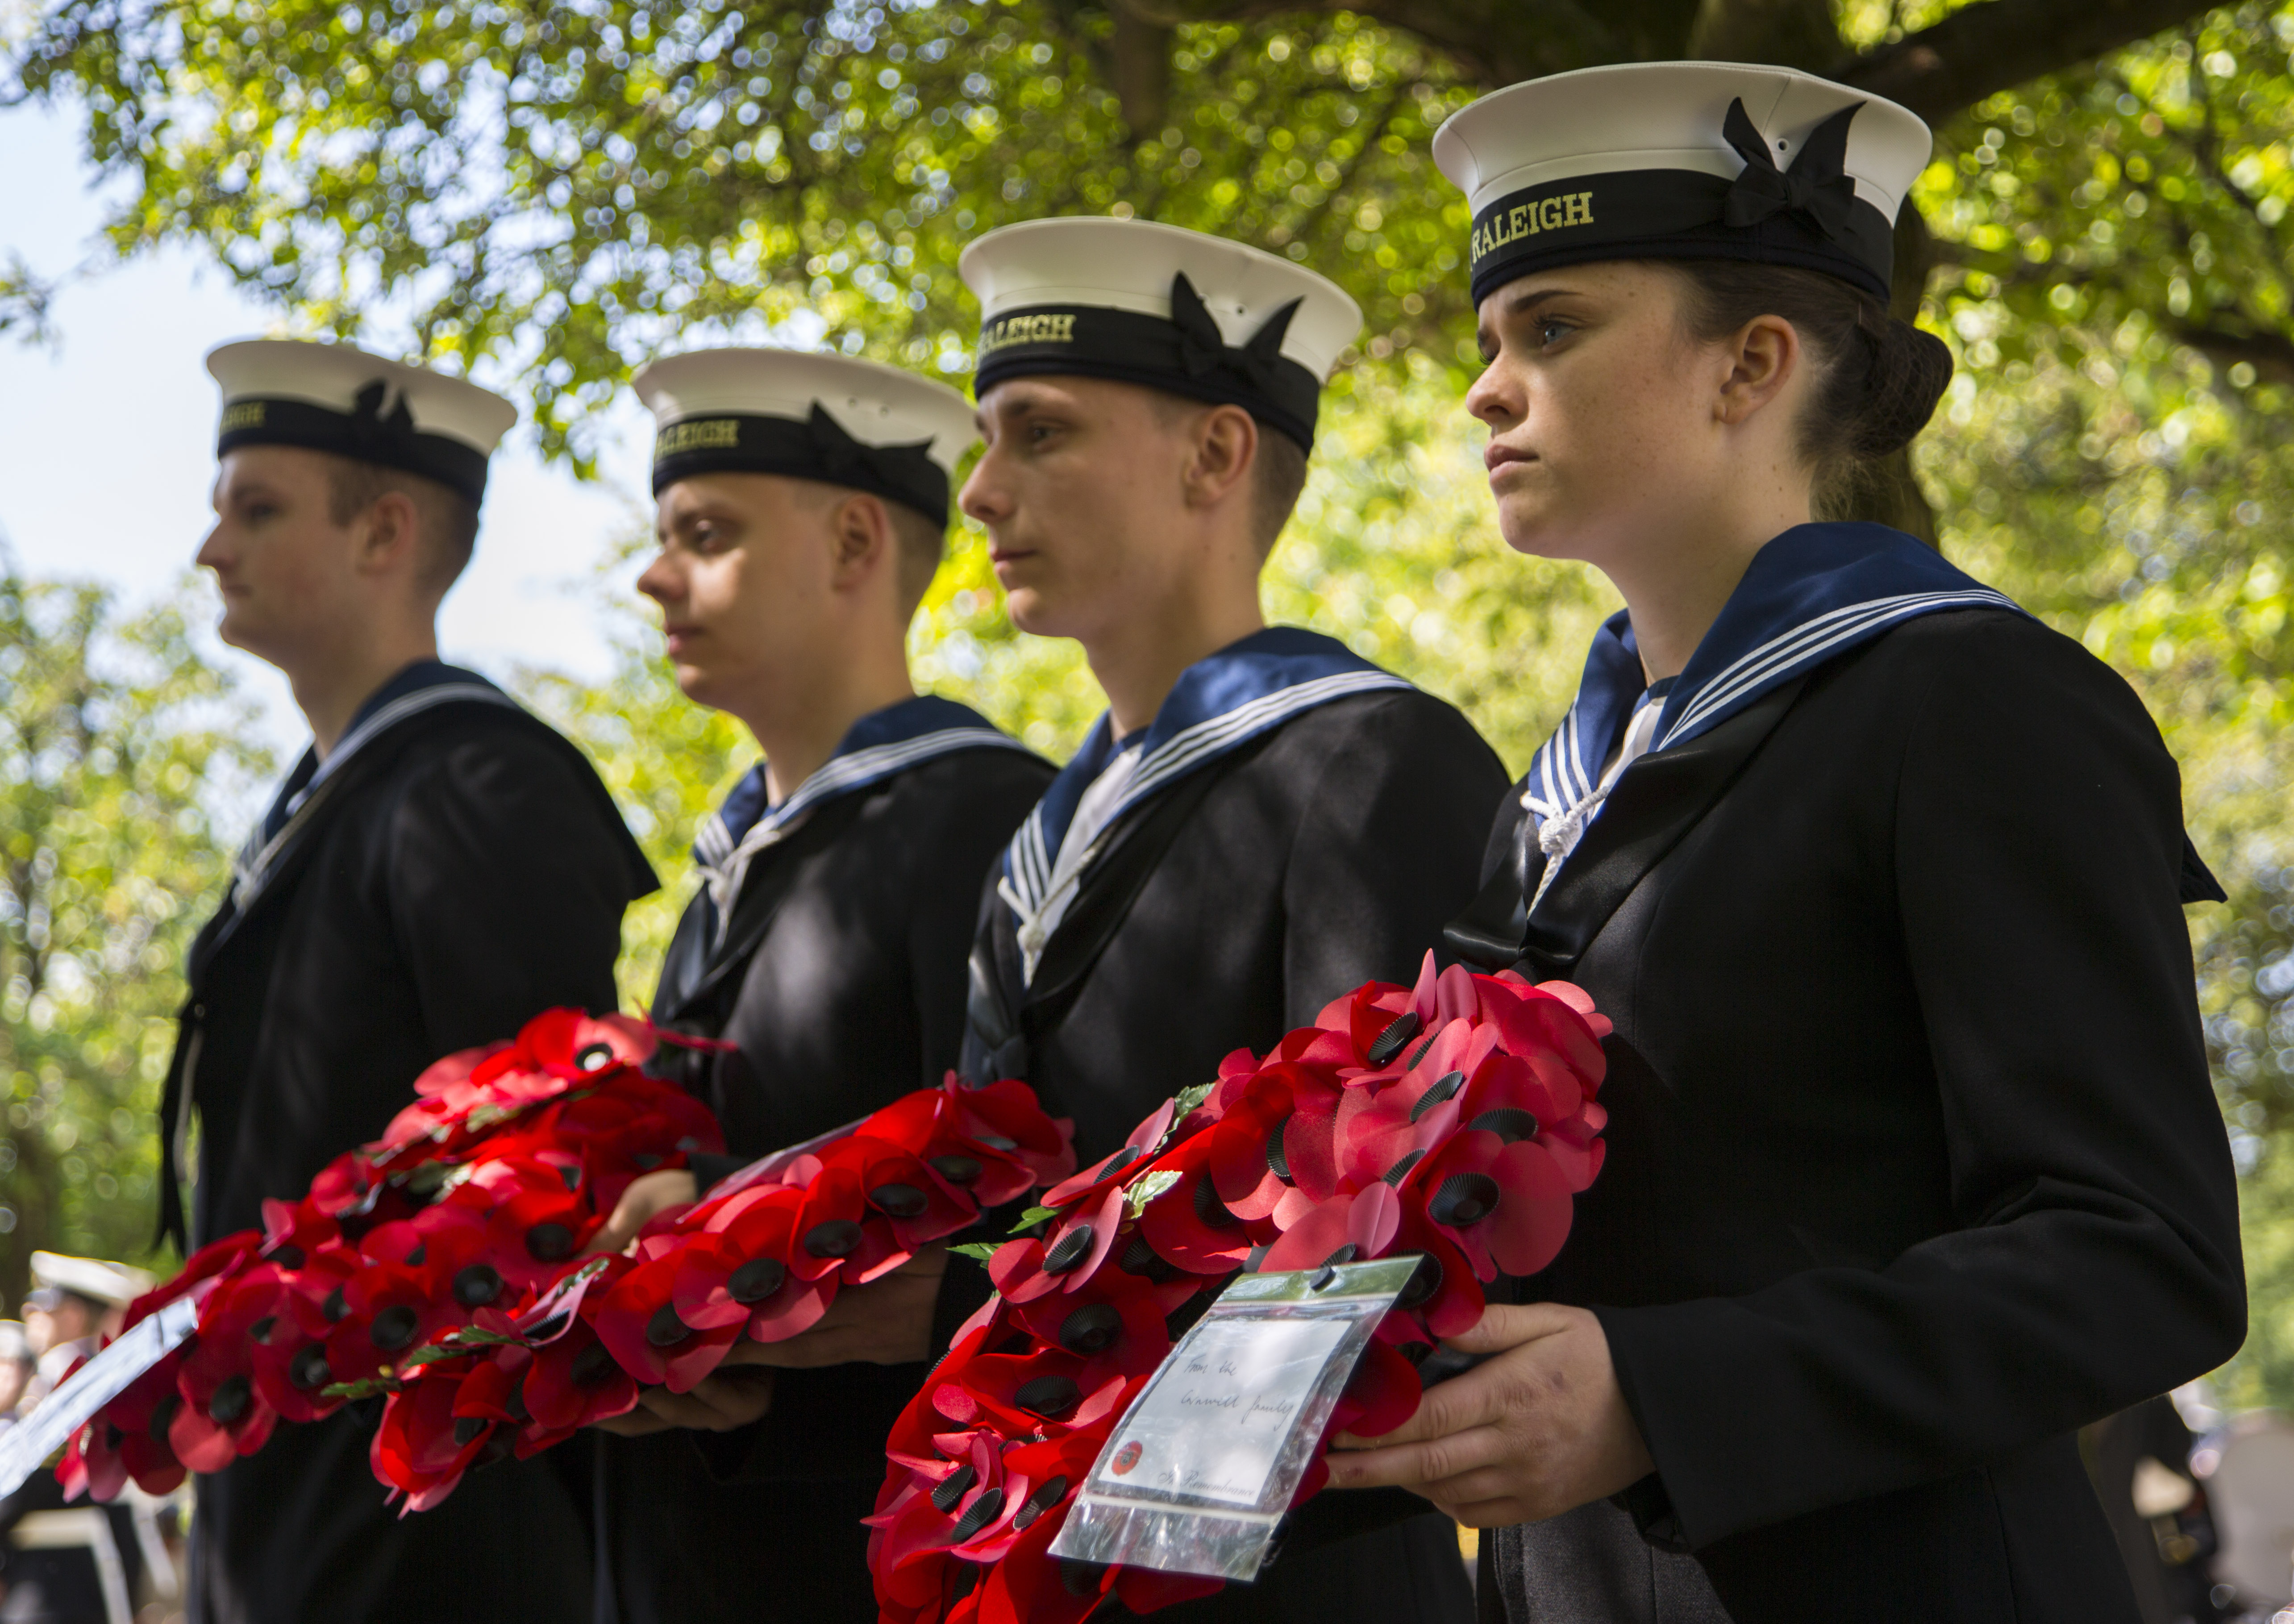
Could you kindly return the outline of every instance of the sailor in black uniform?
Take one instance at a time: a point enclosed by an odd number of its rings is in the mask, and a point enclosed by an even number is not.
[[[941,558],[953,466],[976,439],[968,402],[949,387],[872,361],[785,351],[725,349],[685,354],[645,368],[635,386],[659,421],[654,473],[661,550],[638,583],[658,604],[682,691],[745,722],[766,759],[736,786],[696,843],[701,881],[670,948],[651,1014],[664,1027],[722,1046],[665,1051],[661,1062],[714,1109],[726,1132],[727,1159],[639,1181],[601,1244],[620,1245],[647,1216],[761,1154],[834,1130],[912,1090],[938,1085],[959,1059],[967,958],[980,880],[1051,778],[1051,767],[962,704],[912,690],[905,635]],[[923,1336],[898,1360],[777,1371],[734,1365],[681,1397],[660,1389],[613,1429],[599,1449],[598,1624],[707,1624],[711,1620],[865,1620],[874,1617],[864,1525],[884,1474],[883,1438],[926,1374]],[[919,1267],[869,1288],[931,1302],[945,1250],[935,1247]]]
[[[256,341],[223,346],[207,361],[223,391],[215,527],[198,554],[222,589],[221,637],[284,670],[314,736],[248,841],[221,905],[190,950],[189,992],[163,1101],[162,1228],[181,1246],[262,1224],[264,1199],[297,1200],[328,1160],[381,1133],[425,1066],[449,1052],[503,1039],[550,1006],[616,1007],[614,970],[624,905],[654,888],[653,876],[593,770],[576,749],[483,678],[437,661],[435,613],[470,554],[491,449],[516,418],[508,402],[468,383],[329,345]],[[281,1425],[263,1451],[200,1481],[191,1538],[190,1615],[196,1624],[294,1624],[446,1616],[559,1620],[588,1604],[589,1541],[579,1452],[476,1473],[443,1508],[402,1520],[368,1465],[370,1421],[348,1409],[316,1424]],[[178,1185],[192,1121],[199,1125],[196,1188],[188,1229]]]
[[[1488,1534],[1485,1596],[1516,1624],[1823,1620],[2135,1620],[2134,1597],[2075,1446],[2075,1429],[2216,1367],[2241,1344],[2245,1310],[2233,1170],[2203,1053],[2183,904],[2222,896],[2184,835],[2176,767],[2135,694],[2090,654],[1907,535],[1872,524],[1826,523],[1850,477],[1918,432],[1950,376],[1948,351],[1887,313],[1893,215],[1931,150],[1927,130],[1904,109],[1795,72],[1719,64],[1657,64],[1567,75],[1500,92],[1449,120],[1434,152],[1473,201],[1472,282],[1489,366],[1467,404],[1488,426],[1491,483],[1509,544],[1602,569],[1629,605],[1596,636],[1574,706],[1497,821],[1485,889],[1452,931],[1466,956],[1581,986],[1610,1019],[1607,1162],[1558,1261],[1460,1344],[1494,1359],[1444,1386],[1388,1441],[1334,1462],[1334,1481],[1411,1484]]]
[[[1241,245],[1171,227],[1102,218],[1037,222],[991,233],[966,249],[961,270],[984,306],[976,386],[987,448],[961,499],[989,532],[996,570],[1021,629],[1080,640],[1110,707],[1037,807],[986,886],[972,968],[967,1076],[1027,1078],[1056,1112],[1074,1116],[1081,1160],[1102,1157],[1173,1092],[1215,1077],[1221,1058],[1241,1046],[1264,1050],[1367,978],[1411,981],[1446,919],[1472,894],[1478,849],[1504,787],[1502,766],[1459,712],[1317,633],[1263,624],[1257,577],[1302,486],[1322,380],[1358,329],[1359,312],[1346,294],[1315,273]],[[1457,1620],[1471,1608],[1453,1525],[1406,1496],[1323,1496],[1264,1580],[1180,1609],[1173,1619]],[[984,1276],[962,1260],[950,1266],[940,1322],[943,1336],[985,1293]]]

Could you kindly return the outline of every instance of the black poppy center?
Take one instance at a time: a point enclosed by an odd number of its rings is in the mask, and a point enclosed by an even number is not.
[[[930,1201],[924,1191],[905,1182],[888,1182],[871,1189],[866,1194],[870,1203],[889,1216],[899,1219],[911,1219],[921,1216],[929,1210]]]
[[[833,1219],[820,1222],[808,1230],[802,1239],[803,1247],[812,1256],[824,1259],[848,1257],[858,1249],[864,1238],[862,1225],[850,1220]]]
[[[1087,1223],[1079,1223],[1055,1243],[1045,1255],[1042,1265],[1045,1273],[1056,1276],[1070,1271],[1083,1263],[1094,1248],[1095,1237],[1093,1226]]]
[[[1089,1357],[1107,1350],[1122,1333],[1121,1314],[1112,1306],[1103,1303],[1083,1305],[1070,1313],[1062,1322],[1059,1333],[1060,1343],[1067,1350],[1080,1356]]]
[[[691,1335],[691,1328],[686,1325],[678,1315],[672,1303],[664,1303],[653,1314],[647,1326],[647,1337],[649,1344],[657,1348],[670,1347],[680,1343]]]
[[[1440,1288],[1444,1278],[1444,1267],[1436,1257],[1428,1253],[1422,1257],[1397,1298],[1397,1306],[1406,1309],[1414,1309],[1431,1300]]]
[[[248,1413],[252,1402],[252,1388],[249,1377],[243,1374],[234,1374],[219,1384],[209,1400],[208,1415],[216,1425],[228,1427],[240,1421]]]
[[[1282,1123],[1277,1123],[1270,1132],[1265,1145],[1265,1157],[1268,1167],[1281,1181],[1288,1185],[1295,1182],[1288,1160],[1284,1137],[1288,1119]]]
[[[573,1358],[569,1367],[569,1375],[575,1384],[586,1387],[595,1385],[605,1380],[615,1367],[610,1353],[602,1343],[591,1343]]]
[[[732,1273],[728,1281],[728,1293],[737,1303],[747,1305],[764,1300],[778,1290],[785,1280],[786,1271],[783,1263],[769,1257],[759,1257],[745,1263]]]
[[[1049,1419],[1059,1419],[1072,1411],[1080,1401],[1081,1394],[1077,1384],[1067,1376],[1050,1375],[1035,1378],[1021,1386],[1014,1396],[1014,1402],[1020,1409]]]
[[[1484,1173],[1470,1173],[1453,1175],[1444,1180],[1428,1206],[1428,1214],[1435,1222],[1453,1227],[1466,1227],[1482,1221],[1496,1209],[1500,1198],[1500,1188],[1493,1179]]]
[[[338,1285],[329,1293],[321,1304],[322,1316],[330,1323],[338,1323],[346,1317],[349,1311],[343,1287]]]
[[[1493,1133],[1508,1144],[1533,1138],[1538,1131],[1538,1121],[1531,1111],[1517,1108],[1498,1108],[1481,1113],[1468,1125],[1468,1129]]]
[[[474,1442],[488,1430],[491,1423],[483,1417],[463,1417],[455,1418],[452,1432],[453,1440],[457,1448],[466,1448]]]
[[[1388,1065],[1420,1028],[1421,1019],[1414,1010],[1407,1010],[1389,1022],[1373,1040],[1366,1052],[1366,1058],[1372,1068],[1382,1068]]]
[[[948,1154],[930,1158],[930,1165],[950,1183],[959,1186],[966,1186],[977,1181],[982,1171],[982,1165],[977,1158],[959,1154]]]
[[[251,1340],[258,1344],[264,1344],[277,1323],[277,1315],[267,1315],[259,1319],[249,1327],[248,1334]]]
[[[562,1261],[571,1255],[574,1246],[574,1231],[566,1225],[554,1222],[546,1222],[531,1227],[525,1237],[525,1250],[539,1263],[551,1263]]]
[[[976,1473],[970,1464],[963,1464],[934,1487],[931,1493],[931,1498],[936,1508],[945,1514],[952,1511],[976,1480]]]
[[[156,1442],[166,1444],[170,1425],[182,1407],[183,1401],[179,1393],[168,1393],[162,1398],[155,1407],[148,1429],[149,1436]]]
[[[609,1043],[603,1042],[594,1042],[582,1047],[574,1058],[576,1069],[585,1074],[594,1073],[608,1068],[614,1060],[614,1051]]]
[[[384,1309],[376,1314],[370,1327],[370,1340],[378,1350],[386,1352],[395,1352],[407,1347],[414,1339],[420,1325],[416,1309],[403,1304],[396,1304]]]
[[[289,1365],[289,1379],[299,1391],[313,1392],[329,1384],[333,1378],[324,1346],[314,1342],[300,1349],[291,1359]]]
[[[1063,1475],[1055,1475],[1036,1487],[1013,1517],[1013,1530],[1022,1531],[1045,1512],[1059,1505],[1068,1493],[1070,1480]]]
[[[494,1268],[486,1263],[476,1263],[462,1269],[452,1278],[451,1291],[454,1300],[463,1307],[475,1308],[489,1305],[498,1298],[504,1286],[503,1279]]]
[[[951,1534],[952,1543],[961,1544],[970,1539],[1001,1516],[1006,1492],[1001,1488],[989,1488],[980,1494],[957,1522]]]
[[[1236,1227],[1241,1222],[1223,1202],[1215,1186],[1207,1176],[1197,1183],[1193,1199],[1194,1210],[1200,1221],[1210,1229],[1222,1230]]]
[[[306,1256],[303,1248],[293,1243],[281,1243],[269,1254],[269,1260],[283,1270],[293,1271],[301,1269],[305,1265]]]
[[[1453,1097],[1465,1084],[1466,1078],[1463,1071],[1454,1070],[1444,1075],[1427,1088],[1411,1108],[1410,1119],[1414,1125],[1423,1114]]]

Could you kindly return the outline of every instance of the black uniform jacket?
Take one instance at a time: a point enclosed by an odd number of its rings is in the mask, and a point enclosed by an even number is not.
[[[800,828],[752,859],[720,944],[705,895],[688,905],[669,953],[652,1013],[665,1027],[734,1043],[730,1052],[664,1052],[663,1065],[712,1107],[739,1163],[834,1129],[913,1090],[939,1084],[956,1062],[963,1033],[965,963],[980,881],[1052,778],[1049,764],[1013,748],[981,748],[947,753],[817,807]],[[635,1439],[600,1436],[598,1624],[709,1624],[712,1620],[868,1623],[875,1615],[862,1523],[885,1476],[884,1437],[926,1375],[925,1365],[862,1365],[777,1373],[771,1411],[758,1424],[726,1435],[677,1432]]]
[[[2216,1367],[2241,1344],[2245,1312],[2233,1174],[2203,1054],[2182,897],[2212,884],[2184,850],[2176,766],[2127,685],[2073,642],[2019,614],[1974,608],[1915,619],[1781,688],[1696,739],[1630,767],[1527,922],[1525,974],[1574,979],[1610,1019],[1607,1158],[1561,1255],[1527,1295],[1594,1307],[1658,1473],[1620,1498],[1485,1540],[1514,1620],[1581,1621],[2132,1620],[2127,1580],[2075,1449],[2073,1430]],[[1492,884],[1452,935],[1461,946],[1521,932],[1521,879],[1533,890],[1544,862],[1509,800],[1491,843]]]
[[[1075,1118],[1078,1157],[1085,1165],[1120,1147],[1130,1130],[1177,1090],[1215,1078],[1220,1059],[1241,1046],[1264,1052],[1338,996],[1372,978],[1408,983],[1474,885],[1476,855],[1506,784],[1501,762],[1458,710],[1415,689],[1392,689],[1338,699],[1305,711],[1203,767],[1124,815],[1046,945],[1032,984],[1025,983],[1013,914],[990,881],[982,898],[966,1076],[1024,1076],[1055,1113]],[[1454,1620],[1469,1609],[1452,1524],[1395,1490],[1318,1496],[1292,1543],[1369,1527],[1287,1563],[1279,1557],[1261,1581],[1159,1615],[1175,1620],[1261,1619],[1328,1624]]]
[[[193,942],[189,996],[169,1083],[170,1121],[186,1093],[201,1123],[194,1240],[259,1226],[264,1198],[297,1199],[329,1159],[381,1133],[427,1065],[447,1053],[513,1035],[527,1019],[551,1006],[616,1007],[613,970],[624,905],[654,888],[653,876],[590,765],[569,743],[515,705],[461,699],[416,710],[362,744],[329,776],[255,887],[243,881]],[[313,1425],[281,1425],[264,1450],[199,1482],[191,1565],[193,1624],[391,1624],[427,1616],[562,1620],[587,1604],[589,1537],[570,1454],[474,1473],[443,1507],[401,1520],[368,1465],[372,1417],[346,1411]]]

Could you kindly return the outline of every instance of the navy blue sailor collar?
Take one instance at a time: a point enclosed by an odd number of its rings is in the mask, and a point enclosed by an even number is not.
[[[871,712],[852,724],[826,762],[777,806],[771,802],[765,764],[761,761],[735,785],[696,837],[693,852],[720,922],[728,917],[752,857],[791,832],[807,813],[827,801],[858,792],[945,753],[973,749],[1028,749],[964,704],[934,695],[918,695]]]
[[[1360,693],[1412,686],[1355,654],[1334,638],[1297,628],[1274,626],[1247,636],[1186,668],[1144,732],[1119,741],[1113,732],[1111,711],[1102,716],[1077,753],[1053,783],[1006,849],[1001,886],[1007,903],[1024,922],[1041,915],[1048,903],[1058,856],[1086,791],[1121,751],[1137,749],[1140,759],[1129,784],[1099,827],[1112,830],[1130,809],[1190,773],[1309,709]]]
[[[414,716],[447,704],[475,702],[518,708],[516,701],[481,674],[430,658],[413,661],[392,676],[362,702],[332,750],[321,759],[314,743],[307,748],[284,781],[235,862],[232,897],[243,912],[275,868],[280,858],[321,799],[319,792],[378,737]]]
[[[1626,611],[1620,611],[1596,633],[1572,709],[1531,763],[1521,800],[1540,827],[1566,818],[1579,829],[1598,811],[1603,769],[1644,698],[1662,705],[1647,753],[1679,745],[1728,719],[1779,686],[1920,614],[1968,607],[1988,607],[2023,613],[2013,600],[1965,574],[1917,539],[1883,524],[1856,522],[1809,524],[1786,530],[1756,552],[1741,581],[1668,692],[1650,694]]]

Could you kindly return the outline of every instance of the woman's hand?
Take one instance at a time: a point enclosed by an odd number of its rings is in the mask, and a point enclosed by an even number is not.
[[[698,1198],[697,1180],[688,1169],[670,1169],[646,1174],[632,1181],[606,1222],[583,1249],[583,1256],[623,1250],[652,1218],[674,1207],[690,1205]]]
[[[662,1386],[640,1389],[639,1409],[597,1424],[600,1429],[621,1436],[640,1436],[673,1428],[727,1432],[755,1422],[769,1410],[775,1378],[770,1369],[751,1368],[708,1376],[683,1395]]]
[[[731,1365],[809,1368],[858,1362],[890,1365],[920,1361],[931,1356],[931,1326],[941,1278],[947,1267],[948,1251],[944,1242],[923,1247],[897,1271],[865,1286],[842,1287],[823,1318],[800,1335],[781,1342],[761,1344],[744,1339],[737,1343],[725,1362]]]
[[[1492,1305],[1474,1328],[1446,1344],[1461,1352],[1494,1355],[1466,1374],[1429,1388],[1412,1419],[1383,1438],[1366,1440],[1341,1434],[1328,1458],[1331,1488],[1399,1485],[1428,1499],[1464,1526],[1485,1528],[1545,1519],[1620,1491],[1655,1469],[1617,1383],[1604,1332],[1596,1316],[1583,1309],[1543,1304],[1520,1307]]]

